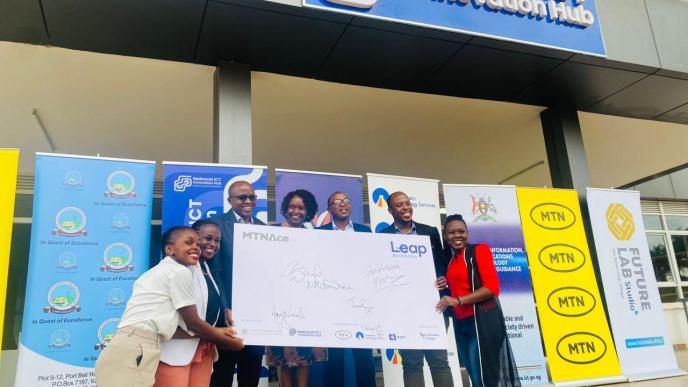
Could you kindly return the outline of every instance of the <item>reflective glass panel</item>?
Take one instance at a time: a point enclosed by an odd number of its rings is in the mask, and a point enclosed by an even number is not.
[[[670,215],[665,217],[666,218],[667,226],[669,230],[688,231],[688,216],[672,216]]]
[[[682,281],[688,281],[688,236],[675,235],[671,236],[672,242],[673,247],[677,262],[680,276]]]
[[[660,230],[662,229],[662,225],[661,220],[659,215],[643,215],[643,220],[644,226],[646,230]]]
[[[659,282],[675,282],[669,262],[665,237],[662,235],[655,235],[649,234],[647,237],[650,253],[655,273],[656,280]]]

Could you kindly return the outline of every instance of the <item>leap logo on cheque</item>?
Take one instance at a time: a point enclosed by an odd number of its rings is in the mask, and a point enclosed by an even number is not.
[[[423,245],[417,245],[401,244],[395,245],[394,241],[390,241],[390,247],[394,257],[398,257],[411,258],[421,257],[427,253],[427,247]]]

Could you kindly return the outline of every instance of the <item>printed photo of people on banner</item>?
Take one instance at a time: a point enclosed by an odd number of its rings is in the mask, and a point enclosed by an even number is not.
[[[547,384],[592,385],[684,375],[673,353],[644,232],[639,195],[636,191],[588,189],[588,206],[602,282],[597,283],[577,191],[570,190],[463,184],[442,184],[442,209],[439,180],[379,174],[360,175],[280,169],[274,171],[274,197],[268,197],[268,166],[163,162],[161,244],[150,249],[156,162],[42,153],[36,155],[35,186],[27,287],[16,379],[16,386],[267,386],[299,387],[464,386],[504,387]],[[8,189],[0,197],[0,238],[9,239],[17,169],[18,150],[0,150],[0,178]],[[8,267],[0,264],[0,294],[5,291]]]

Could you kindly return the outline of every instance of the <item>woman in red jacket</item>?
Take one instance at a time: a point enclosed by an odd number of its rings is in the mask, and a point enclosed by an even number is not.
[[[444,227],[445,249],[450,259],[446,276],[446,281],[452,296],[444,296],[436,306],[440,312],[452,307],[454,314],[454,329],[461,363],[467,370],[473,386],[497,387],[502,386],[508,387],[521,385],[509,344],[502,311],[498,300],[499,290],[499,281],[490,249],[486,244],[468,245],[468,233],[467,226],[461,215],[449,215],[446,220]]]

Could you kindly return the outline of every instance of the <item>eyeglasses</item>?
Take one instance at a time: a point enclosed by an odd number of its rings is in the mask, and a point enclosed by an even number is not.
[[[331,204],[328,205],[333,205],[333,204],[337,206],[341,206],[342,204],[346,205],[350,205],[350,199],[346,198],[344,199],[336,199],[329,203]]]
[[[242,202],[244,202],[248,200],[252,202],[257,200],[257,196],[254,194],[248,195],[244,194],[242,195],[228,196],[231,198],[237,199]]]

